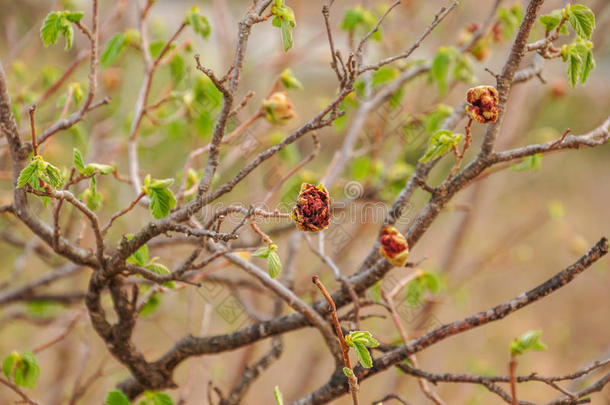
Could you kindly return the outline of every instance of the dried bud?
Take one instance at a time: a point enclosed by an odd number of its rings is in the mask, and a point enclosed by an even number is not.
[[[275,92],[268,98],[262,101],[263,107],[267,121],[273,124],[283,124],[296,116],[291,102],[285,92]]]
[[[311,184],[303,183],[301,187],[297,202],[291,214],[291,218],[299,230],[310,232],[316,232],[326,229],[330,223],[330,198],[328,193],[324,186],[320,184],[317,187]]]
[[[409,255],[409,251],[408,244],[405,238],[394,226],[386,225],[381,234],[379,253],[393,265],[397,267],[402,267],[405,265]]]
[[[491,86],[478,86],[468,90],[467,95],[467,102],[470,104],[466,107],[466,111],[471,118],[483,124],[494,122],[497,120],[500,111],[498,105],[499,99],[497,90]]]

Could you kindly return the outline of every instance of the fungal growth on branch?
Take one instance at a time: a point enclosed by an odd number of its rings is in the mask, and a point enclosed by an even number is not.
[[[316,186],[306,183],[302,183],[297,202],[291,214],[291,218],[299,230],[310,232],[317,232],[328,228],[330,221],[330,200],[329,193],[322,184]]]

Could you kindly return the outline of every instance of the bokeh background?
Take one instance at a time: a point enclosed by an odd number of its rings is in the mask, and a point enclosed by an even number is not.
[[[503,170],[477,182],[460,193],[411,252],[413,260],[425,259],[419,267],[439,273],[442,291],[403,313],[403,322],[412,337],[431,325],[447,323],[498,304],[540,283],[582,256],[601,236],[610,234],[610,146],[544,155],[539,170]],[[106,392],[129,375],[109,354],[87,319],[82,299],[91,270],[84,268],[52,285],[36,288],[31,297],[69,296],[63,300],[1,299],[5,294],[65,264],[10,216],[1,216],[0,227],[0,355],[35,347],[60,334],[77,314],[83,314],[68,336],[38,356],[43,373],[32,395],[46,404],[67,404],[77,382],[91,379],[79,404],[100,403]],[[509,341],[527,330],[540,329],[549,350],[524,356],[519,365],[519,374],[563,375],[610,353],[610,259],[604,258],[565,288],[499,322],[452,337],[418,354],[420,366],[427,371],[507,374]],[[205,41],[188,30],[176,41],[182,47],[183,65],[160,67],[154,81],[151,102],[174,90],[176,97],[143,123],[139,152],[142,175],[178,178],[189,151],[208,142],[216,108],[213,104],[184,105],[187,93],[207,88],[194,67],[193,53],[199,53],[203,64],[222,74],[231,62],[238,21],[251,4],[246,1],[194,1],[158,0],[151,10],[149,32],[152,42],[167,40],[192,5],[198,5],[211,22],[212,35]],[[242,75],[241,94],[257,93],[238,119],[245,119],[257,109],[276,76],[289,66],[305,87],[289,93],[298,117],[281,128],[258,121],[245,136],[225,147],[217,185],[228,179],[258,152],[275,143],[322,108],[338,88],[331,68],[320,2],[291,0],[298,24],[294,32],[295,47],[287,53],[282,52],[279,31],[268,22],[254,26]],[[610,5],[607,0],[582,1],[596,12],[597,28],[593,37],[597,65],[586,84],[570,89],[561,59],[545,61],[544,84],[536,78],[513,89],[497,147],[501,149],[557,138],[569,127],[575,135],[596,128],[610,113]],[[0,54],[24,138],[30,138],[25,110],[55,81],[89,44],[78,31],[72,51],[63,51],[63,40],[45,49],[37,35],[47,12],[64,8],[86,11],[84,21],[90,22],[90,1],[0,0]],[[158,294],[158,306],[141,316],[133,339],[148,358],[156,358],[186,333],[224,334],[272,313],[273,296],[260,290],[209,283],[200,289],[190,286]],[[109,95],[112,101],[69,130],[56,135],[44,151],[45,159],[61,166],[70,166],[73,146],[85,152],[87,161],[116,164],[120,173],[127,175],[126,143],[133,108],[144,73],[139,50],[127,49],[112,66],[101,71],[98,97]],[[425,130],[407,143],[384,115],[372,114],[356,146],[363,153],[352,162],[330,194],[359,214],[368,206],[387,207],[404,184],[426,145]],[[245,404],[272,404],[273,386],[278,385],[289,403],[326,382],[333,364],[318,333],[307,329],[286,334],[284,354],[253,386],[245,398]],[[168,393],[191,404],[207,404],[208,380],[226,393],[239,379],[245,367],[269,349],[269,340],[231,352],[190,359],[177,368],[175,379],[181,387]],[[420,34],[441,6],[450,2],[408,0],[395,10],[383,26],[383,40],[369,45],[366,58],[369,63],[405,50]],[[346,275],[354,271],[374,243],[382,216],[355,215],[356,220],[344,216],[332,226],[329,253]],[[261,200],[277,180],[313,149],[307,136],[264,164],[220,203],[249,205]],[[460,32],[470,23],[484,21],[493,1],[463,0],[408,61],[432,59],[439,46],[456,46]],[[300,181],[317,182],[324,175],[350,124],[354,109],[349,109],[344,127],[326,128],[318,133],[322,148],[317,157],[283,186],[269,204],[292,203]],[[441,97],[425,75],[405,85],[399,119],[420,118],[441,103],[453,107],[463,100],[468,83],[456,83]],[[426,403],[414,379],[392,369],[361,384],[361,402],[369,403],[393,391],[415,404]],[[318,273],[329,288],[338,288],[330,270],[301,242],[296,258],[295,289],[307,302],[319,298],[309,279]],[[483,388],[470,385],[439,384],[437,391],[450,404],[498,404],[498,399]],[[109,177],[99,181],[104,200],[100,215],[107,218],[134,198],[132,187]],[[500,72],[511,41],[492,45],[488,59],[472,60],[477,84],[495,83],[485,68]],[[336,0],[331,13],[337,46],[345,55],[349,36],[339,28],[345,10],[358,4],[378,12],[389,2]],[[362,325],[385,343],[399,337],[382,307],[370,307],[364,313],[380,315],[363,320]],[[68,88],[67,84],[37,109],[37,126],[45,129],[60,115]],[[147,209],[139,208],[119,220],[106,239],[118,241],[122,234],[134,232],[151,219]],[[152,255],[170,267],[189,253],[189,245],[165,241],[151,244]],[[102,45],[115,33],[136,26],[134,1],[127,1],[121,17],[104,22]],[[9,203],[12,173],[4,141],[0,153],[0,202]],[[286,256],[293,227],[280,221],[263,225]],[[520,398],[535,401],[551,400],[556,394],[540,383],[520,384]],[[251,282],[241,270],[219,260],[212,265],[216,277]],[[428,195],[420,189],[402,219],[403,229],[417,216]],[[86,90],[88,65],[81,62],[68,83],[80,83]],[[448,159],[432,173],[430,184],[437,185],[453,164]],[[103,22],[120,1],[100,1]],[[610,404],[610,389],[606,388],[592,403]],[[240,243],[249,246],[258,244],[255,235],[246,231]],[[0,386],[0,403],[10,403],[14,394]],[[50,211],[31,198],[40,216],[49,221]],[[548,0],[542,12],[562,7],[562,0]],[[424,321],[418,315],[433,302],[432,317]],[[540,39],[545,32],[537,22],[530,40]],[[473,131],[475,147],[484,128],[475,124]],[[399,280],[409,269],[394,269],[390,277]],[[80,232],[80,220],[75,220],[72,235]],[[82,245],[91,246],[91,236],[86,232]],[[346,194],[346,184],[356,187],[356,194]],[[206,161],[200,157],[195,168],[200,170]],[[351,403],[344,397],[337,404]],[[462,241],[454,252],[456,238]]]

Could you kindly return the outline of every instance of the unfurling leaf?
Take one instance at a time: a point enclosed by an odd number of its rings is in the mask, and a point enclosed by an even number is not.
[[[354,348],[360,363],[364,368],[370,368],[373,364],[372,359],[369,352],[367,348],[370,347],[377,347],[379,344],[377,340],[373,338],[370,332],[366,331],[353,331],[344,337],[347,346]]]
[[[65,38],[66,42],[65,49],[68,50],[72,47],[74,36],[74,30],[72,24],[80,21],[84,15],[82,12],[62,11],[49,13],[47,16],[40,31],[41,38],[45,47],[56,43],[60,34]]]
[[[271,278],[273,278],[277,277],[280,273],[282,269],[282,265],[279,256],[275,251],[271,251],[268,256],[267,259],[268,272]]]
[[[528,351],[543,351],[547,349],[546,345],[539,340],[543,331],[528,331],[519,337],[513,340],[510,345],[510,351],[512,356],[521,355]]]
[[[29,388],[34,388],[40,375],[40,368],[36,359],[32,353],[28,351],[26,351],[19,353],[14,351],[4,359],[2,367],[5,375],[9,380],[13,380],[16,385]]]
[[[194,6],[187,13],[185,23],[191,26],[194,32],[198,34],[203,38],[207,38],[210,34],[211,30],[209,22],[206,17],[200,14],[198,7]]]
[[[456,134],[448,130],[439,130],[433,134],[429,141],[428,148],[425,154],[418,160],[421,162],[427,162],[443,155],[449,151],[461,141],[464,135],[460,134]]]

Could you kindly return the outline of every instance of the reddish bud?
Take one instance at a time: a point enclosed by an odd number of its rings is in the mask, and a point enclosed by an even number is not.
[[[329,193],[322,184],[315,186],[304,182],[301,187],[297,202],[291,214],[291,218],[300,231],[315,232],[326,229],[330,223],[330,200]]]
[[[470,117],[474,120],[484,124],[495,122],[497,119],[500,111],[498,105],[499,99],[497,90],[492,86],[478,86],[468,90],[467,95],[467,102],[470,104],[466,107],[466,111]]]
[[[406,264],[409,254],[409,248],[406,239],[394,226],[386,225],[383,230],[381,235],[379,253],[393,265],[397,267],[402,267]]]

